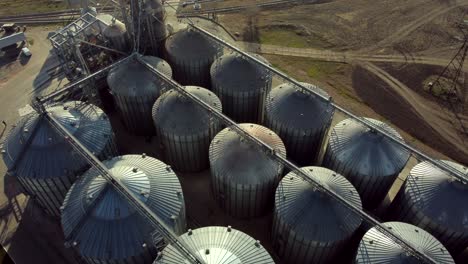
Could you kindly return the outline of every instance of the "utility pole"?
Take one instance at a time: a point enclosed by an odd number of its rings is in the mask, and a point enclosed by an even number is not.
[[[463,23],[458,24],[458,28],[462,34],[462,39],[463,43],[449,63],[439,75],[433,83],[429,83],[429,91],[434,95],[439,92],[442,96],[438,95],[435,96],[440,97],[446,101],[448,108],[447,110],[454,115],[453,124],[460,127],[463,133],[468,136],[468,131],[458,113],[463,112],[463,111],[467,102],[468,92],[467,85],[465,82],[465,74],[463,70],[464,64],[468,51],[468,22],[466,19]]]

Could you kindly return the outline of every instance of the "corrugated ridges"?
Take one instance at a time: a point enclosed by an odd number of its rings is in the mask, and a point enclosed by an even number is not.
[[[242,138],[230,128],[227,128],[218,133],[210,145],[209,157],[211,168],[211,177],[213,193],[220,206],[229,214],[236,217],[245,218],[260,216],[266,212],[272,207],[273,201],[274,191],[282,175],[283,169],[283,165],[272,159],[269,155]],[[281,140],[275,133],[268,129],[259,125],[249,124],[240,124],[240,126],[250,134],[267,144],[280,154],[286,156],[286,151],[284,145]]]
[[[157,98],[160,94],[164,84],[164,80],[161,80],[143,65],[135,59],[132,59],[127,62],[118,66],[110,71],[107,79],[110,89],[115,96],[138,97],[147,96],[153,98]],[[159,58],[151,56],[143,56],[142,59],[151,64],[156,69],[169,77],[172,77],[172,70],[169,64],[165,61]]]
[[[392,205],[395,218],[409,222],[427,230],[436,237],[449,249],[452,254],[457,254],[465,249],[468,245],[468,185],[464,184],[445,172],[426,161],[416,165],[410,172],[403,186]],[[462,165],[449,161],[442,161],[464,173],[468,173],[468,169]]]
[[[165,86],[164,82],[150,71],[143,65],[135,59],[132,59],[127,62],[111,70],[107,78],[108,84],[124,123],[127,129],[131,132],[138,135],[154,135],[154,127],[151,116],[152,106],[163,90]],[[169,64],[160,58],[149,56],[145,56],[142,58],[154,67],[169,77],[172,77],[172,72]]]
[[[198,255],[202,259],[208,264],[274,264],[273,260],[266,250],[252,238],[243,232],[227,227],[222,227],[215,226],[199,228],[185,234],[179,237],[191,247]],[[161,257],[154,262],[154,264],[181,264],[187,261],[171,244],[163,250]],[[209,254],[206,253],[208,248]]]
[[[7,136],[3,146],[4,151],[3,156],[6,165],[10,168],[13,166],[13,161],[17,159],[20,151],[31,135],[34,127],[37,123],[38,127],[29,147],[27,148],[16,169],[17,176],[23,178],[49,178],[64,177],[67,171],[72,173],[88,165],[83,160],[73,153],[71,146],[52,128],[48,122],[35,113],[31,113],[20,120]],[[101,109],[96,106],[76,101],[54,106],[47,109],[66,128],[85,146],[92,152],[99,156],[103,155],[105,157],[113,152],[109,149],[113,144],[113,134],[111,124],[106,115]]]
[[[283,166],[274,160],[247,141],[243,139],[231,128],[226,128],[216,135],[210,146],[210,162],[212,170],[216,177],[228,182],[239,184],[252,185],[261,184],[272,180],[278,177],[283,168]],[[262,126],[254,124],[240,124],[240,126],[253,136],[261,140],[282,154],[286,154],[286,149],[280,138],[271,130]]]
[[[148,247],[152,246],[151,235],[154,229],[144,218],[133,211],[128,202],[124,200],[109,185],[103,197],[96,206],[94,211],[88,216],[72,240],[78,242],[77,249],[80,254],[88,258],[96,260],[121,260],[147,253],[142,243],[147,243]],[[127,155],[108,160],[104,162],[114,175],[136,195],[141,197],[148,207],[179,234],[183,233],[185,229],[185,208],[181,186],[174,172],[167,169],[167,165],[162,162],[150,157],[139,155]],[[71,188],[65,200],[62,216],[62,225],[65,236],[69,235],[75,227],[77,223],[85,214],[92,201],[97,198],[107,184],[98,174],[95,169],[91,169],[80,178]],[[133,167],[138,169],[135,174]],[[90,194],[93,194],[90,201]]]
[[[212,64],[210,72],[211,72],[212,82],[217,88],[221,94],[228,93],[246,93],[255,91],[259,93],[266,89],[269,90],[270,88],[272,77],[268,71],[254,62],[236,53],[229,53],[231,54],[226,54],[220,57]],[[269,64],[265,58],[254,54],[253,56],[262,61]]]
[[[339,241],[348,238],[358,228],[362,221],[359,217],[336,201],[317,190],[307,182],[302,179],[292,171],[285,176],[276,190],[275,199],[275,209],[278,216],[286,224],[302,237],[307,240],[318,242],[328,242]],[[325,168],[311,166],[300,168],[313,179],[318,181],[357,207],[362,208],[360,197],[353,185],[341,175]]]
[[[163,150],[166,163],[167,162],[177,170],[183,172],[197,172],[205,169],[209,167],[208,154],[209,146],[211,141],[221,128],[220,122],[211,116],[209,112],[179,93],[175,90],[170,90],[159,97],[153,107],[153,118],[156,129],[159,142],[164,146]],[[215,94],[208,90],[200,87],[192,86],[187,86],[186,90],[199,98],[219,111],[223,110],[219,99]]]
[[[384,264],[411,263],[420,263],[420,261],[409,255],[398,245],[392,240],[375,228],[371,228],[364,236],[359,246],[355,260],[356,263],[380,263]],[[382,224],[387,227],[417,248],[421,250],[432,258],[438,263],[444,264],[447,263],[454,263],[453,259],[445,247],[435,238],[430,234],[424,230],[415,226],[409,224],[398,222],[389,222]]]
[[[271,90],[272,75],[267,71],[252,61],[237,54],[232,53],[219,57],[212,65],[210,71],[212,89],[220,98],[223,104],[224,113],[237,122],[245,122],[260,123],[263,118],[264,105],[266,94]],[[254,56],[268,64],[265,58],[258,55],[252,55]]]
[[[332,131],[323,164],[327,167],[336,171],[346,177],[356,188],[360,194],[365,208],[373,209],[380,203],[387,193],[396,178],[408,161],[410,153],[384,137],[368,128],[362,124],[352,119],[346,119],[335,126]],[[373,123],[394,136],[403,140],[397,131],[385,123],[373,119],[367,118],[367,120]]]
[[[179,93],[174,89],[173,89],[161,95],[155,103],[152,110],[153,118],[155,126],[166,133],[173,133],[180,136],[204,133],[210,129],[210,123],[219,123],[211,117],[208,111],[201,107],[196,103],[185,97]],[[212,92],[204,88],[193,86],[184,87],[188,92],[202,100],[219,111],[222,111],[222,106],[218,97]]]
[[[174,79],[183,85],[195,85],[210,89],[210,66],[217,57],[222,54],[222,49],[215,43],[199,32],[190,28],[186,28],[169,37],[165,44],[166,56],[169,62],[173,66],[174,72]]]
[[[178,58],[178,60],[190,61],[194,61],[201,60],[205,58],[214,58],[219,55],[220,49],[215,43],[211,41],[201,33],[191,28],[186,28],[181,30],[175,34],[169,37],[166,41],[166,50],[169,56]]]
[[[290,172],[282,180],[276,189],[275,198],[275,207],[273,225],[273,245],[279,256],[288,263],[328,263],[338,257],[362,222],[361,218],[332,198],[315,189],[312,185],[298,176],[294,172]],[[345,199],[358,208],[362,208],[361,201],[358,193],[351,183],[342,176],[328,169],[319,167],[305,167],[301,168],[311,178],[319,182]]]
[[[278,134],[283,140],[285,144],[290,158],[301,165],[308,165],[316,161],[322,145],[322,142],[328,131],[334,112],[333,106],[314,95],[305,92],[291,84],[281,84],[270,91],[267,95],[265,109],[265,124]],[[326,92],[312,84],[302,83],[306,87],[328,97]]]

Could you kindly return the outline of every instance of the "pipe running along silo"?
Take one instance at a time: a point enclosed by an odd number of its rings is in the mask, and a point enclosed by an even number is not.
[[[345,176],[357,189],[361,197],[364,209],[374,209],[380,204],[387,194],[399,174],[405,166],[409,158],[410,153],[392,141],[376,131],[355,120],[350,118],[339,122],[332,130],[323,162],[324,166],[329,168]],[[402,141],[404,141],[397,131],[388,125],[375,119],[365,118],[371,123]]]
[[[198,31],[188,26],[187,28],[179,31],[167,39],[165,45],[166,57],[168,61],[173,68],[174,72],[174,79],[183,85],[194,85],[206,88],[210,88],[210,67],[215,59],[222,53],[222,49],[215,43]]]
[[[142,4],[144,23],[144,28],[145,32],[143,36],[145,39],[146,46],[145,54],[149,53],[154,55],[158,55],[162,44],[167,35],[165,23],[165,11],[161,0],[145,0]]]
[[[89,167],[88,163],[76,153],[64,137],[60,135],[42,115],[33,112],[21,118],[19,122],[15,125],[6,138],[2,147],[2,155],[9,174],[15,177],[21,184],[27,193],[37,200],[38,204],[51,216],[60,216],[60,208],[67,192],[77,177]],[[114,156],[116,152],[112,128],[106,114],[98,107],[82,102],[73,101],[62,104],[58,104],[45,109],[52,115],[89,150],[101,159],[105,159]]]
[[[224,55],[217,59],[213,64],[210,70],[212,87],[213,92],[219,96],[223,105],[224,113],[237,122],[242,123],[261,123],[263,119],[264,105],[266,95],[270,91],[272,82],[272,76],[270,72],[255,62],[239,54],[232,53]],[[258,59],[269,64],[264,58],[258,55],[253,55]]]
[[[283,165],[273,159],[270,153],[267,153],[240,136],[233,128],[229,127],[224,129],[216,135],[210,145],[209,152],[209,157],[211,168],[211,179],[214,196],[220,206],[231,216],[242,218],[248,218],[264,215],[272,206],[273,198],[276,187],[281,178],[283,170]],[[262,126],[254,124],[240,124],[239,126],[249,134],[264,142],[281,155],[286,156],[286,150],[284,145],[280,138],[272,131]]]
[[[421,260],[409,254],[402,247],[380,231],[374,227],[367,231],[360,243],[356,254],[354,263],[359,264],[375,263],[388,264],[394,264],[421,263]],[[439,264],[450,264],[455,262],[446,248],[434,237],[423,229],[406,223],[398,222],[387,222],[382,225],[398,235],[413,246],[434,260]]]
[[[152,119],[152,108],[154,103],[160,95],[165,86],[165,81],[149,70],[134,57],[126,62],[117,66],[111,70],[107,78],[108,84],[116,105],[121,115],[122,120],[128,131],[136,135],[143,136],[150,136],[155,134],[155,131]],[[168,63],[159,58],[150,56],[143,56],[142,59],[153,66],[156,69],[168,77],[172,77],[172,70]]]
[[[448,173],[436,167],[426,160],[418,164],[412,169],[395,199],[392,203],[391,208],[392,219],[396,219],[416,225],[428,231],[443,243],[452,254],[456,256],[468,247],[468,184],[462,182]],[[468,168],[460,164],[449,161],[441,161],[467,175],[468,175]]]
[[[180,237],[182,241],[189,245],[196,255],[199,258],[207,264],[274,264],[273,260],[265,248],[260,243],[260,241],[256,240],[242,232],[231,228],[232,227],[208,226],[189,231]],[[154,264],[175,264],[188,263],[188,261],[174,246],[170,244],[159,254]]]
[[[208,153],[210,142],[221,129],[221,125],[218,119],[212,117],[210,113],[193,101],[173,89],[161,95],[153,106],[153,118],[156,129],[157,138],[163,148],[163,154],[165,161],[178,171],[185,172],[197,172],[205,169],[209,167]],[[222,108],[220,100],[215,94],[208,90],[200,87],[192,86],[188,86],[184,88],[190,93],[214,108],[221,112]]]
[[[95,168],[90,168],[71,188],[63,204],[61,221],[67,245],[71,246],[87,263],[137,264],[152,263],[157,253],[157,248],[163,245],[162,236],[148,220],[143,216],[119,193],[100,174]],[[142,155],[129,155],[121,156],[102,162],[113,176],[142,202],[179,236],[186,231],[185,204],[180,183],[175,173],[165,163],[144,154]]]
[[[299,165],[309,165],[318,162],[318,159],[324,139],[327,135],[334,113],[334,108],[330,101],[325,101],[321,98],[289,83],[285,83],[273,88],[268,94],[266,99],[265,114],[265,125],[277,133],[283,141],[285,143],[289,159],[295,162]],[[318,87],[311,84],[303,83],[301,84],[325,97],[329,97],[327,93]]]
[[[362,219],[352,211],[333,198],[323,193],[312,185],[305,181],[294,172],[289,172],[281,181],[276,190],[272,237],[274,249],[285,263],[326,263],[341,262],[340,258],[345,248],[350,244],[352,236],[361,224]],[[360,197],[353,185],[344,177],[328,169],[319,167],[304,167],[300,169],[307,174],[310,178],[320,183],[340,196],[359,209],[362,208]]]

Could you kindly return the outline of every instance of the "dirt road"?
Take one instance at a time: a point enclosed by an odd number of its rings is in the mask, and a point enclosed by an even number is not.
[[[460,125],[460,122],[464,127],[468,127],[468,115],[461,113],[456,117],[449,113],[442,107],[436,103],[427,100],[420,95],[392,76],[387,72],[374,64],[370,62],[359,62],[358,64],[384,81],[393,92],[397,96],[402,100],[406,101],[407,105],[411,106],[413,112],[419,116],[419,118],[425,122],[455,149],[468,157],[468,140],[467,136],[463,134],[463,129]]]
[[[273,45],[269,45],[245,42],[237,42],[237,44],[249,52],[265,54],[289,56],[302,57],[325,61],[347,63],[351,63],[355,61],[380,62],[393,63],[412,63],[434,65],[441,66],[445,66],[451,61],[448,59],[438,58],[415,55],[398,55],[394,54],[390,55],[378,55],[370,53],[364,54],[358,52],[340,52],[336,51],[306,48],[295,48]],[[468,71],[468,62],[465,62],[464,66],[464,70]]]
[[[433,10],[429,13],[425,15],[402,27],[389,36],[383,40],[377,43],[373,46],[365,50],[367,51],[372,50],[374,51],[384,47],[390,46],[403,40],[403,39],[422,26],[432,21],[438,17],[448,12],[460,7],[468,6],[468,0],[459,0],[451,6],[447,7],[441,6]]]

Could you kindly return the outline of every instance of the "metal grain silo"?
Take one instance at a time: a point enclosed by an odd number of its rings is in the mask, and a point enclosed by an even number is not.
[[[332,130],[323,163],[325,167],[327,167],[343,175],[355,186],[359,193],[363,203],[363,207],[367,209],[373,209],[380,204],[388,192],[398,175],[405,166],[409,158],[410,153],[382,135],[359,122],[353,119],[347,119],[337,124]],[[365,119],[398,138],[402,139],[398,132],[388,125],[382,122],[369,118]]]
[[[237,134],[232,128],[226,128],[218,133],[210,144],[209,157],[211,168],[211,179],[214,197],[222,208],[229,214],[236,217],[246,218],[259,216],[265,213],[271,208],[275,189],[282,176],[283,169],[283,165],[272,159],[267,153],[263,152],[257,147]],[[251,135],[261,140],[282,155],[286,156],[286,150],[284,145],[280,138],[272,131],[262,126],[254,124],[240,124],[241,127]]]
[[[60,216],[60,207],[68,190],[78,176],[89,167],[88,163],[76,153],[65,139],[59,135],[56,131],[44,117],[34,112],[23,117],[14,127],[6,138],[2,147],[3,159],[10,174],[16,177],[29,195],[37,199],[38,203],[50,216]],[[112,129],[106,114],[99,108],[93,105],[75,101],[60,105],[56,105],[46,109],[87,148],[101,159],[106,159],[116,154]]]
[[[204,227],[189,231],[179,238],[190,246],[193,251],[197,253],[197,256],[207,264],[274,264],[273,260],[269,254],[259,241],[254,239],[246,234],[230,227],[211,226],[209,227]],[[173,264],[188,263],[188,260],[177,250],[172,245],[168,245],[158,256],[154,264]]]
[[[213,64],[210,71],[211,77],[212,89],[220,98],[224,109],[224,113],[237,122],[261,123],[263,119],[265,97],[271,88],[272,76],[268,71],[254,62],[246,58],[239,54],[226,54],[217,59]],[[267,60],[258,55],[254,56],[268,64]]]
[[[321,149],[322,143],[328,132],[333,117],[334,111],[332,104],[289,83],[285,83],[273,88],[268,94],[266,99],[265,114],[265,125],[277,133],[286,145],[288,158],[300,165],[308,165],[316,163]],[[326,97],[329,97],[325,91],[312,84],[303,83],[301,84],[317,92]]]
[[[221,129],[221,125],[218,119],[212,118],[208,112],[196,103],[185,97],[173,89],[160,96],[153,107],[153,118],[156,129],[158,140],[162,145],[165,161],[178,171],[185,172],[197,172],[205,169],[209,167],[208,153],[210,142]],[[200,87],[192,86],[187,86],[185,89],[190,93],[196,96],[219,111],[222,111],[221,103],[219,99],[215,94],[208,90]]]
[[[154,103],[160,95],[164,87],[165,82],[145,67],[145,66],[135,59],[130,60],[112,69],[107,77],[107,81],[115,102],[120,113],[124,124],[129,131],[134,134],[144,136],[150,136],[155,134],[152,118],[152,108]],[[150,56],[141,57],[155,68],[167,76],[172,78],[172,71],[168,63],[159,58]]]
[[[361,241],[358,248],[354,263],[373,263],[392,264],[421,263],[420,260],[415,258],[409,254],[399,245],[375,228],[371,228],[364,236]],[[435,238],[430,234],[421,228],[408,224],[400,222],[386,222],[383,225],[404,239],[419,250],[420,250],[430,257],[438,263],[445,264],[454,263],[454,261],[447,249]]]
[[[275,206],[273,224],[273,246],[278,255],[287,263],[330,263],[338,257],[349,243],[354,233],[360,226],[362,219],[353,212],[334,199],[316,189],[312,185],[301,178],[294,172],[289,172],[281,181],[276,190],[275,199]],[[342,176],[328,169],[319,167],[304,167],[300,168],[311,178],[321,183],[357,207],[362,208],[361,201],[358,193],[352,184]]]
[[[220,54],[222,50],[218,45],[199,32],[191,28],[186,28],[174,34],[167,39],[165,44],[166,56],[174,71],[174,79],[183,85],[194,85],[209,88],[210,86],[210,67],[213,62]]]
[[[147,220],[134,209],[131,204],[108,184],[95,168],[91,168],[73,185],[68,193],[63,205],[61,223],[67,242],[87,263],[137,264],[152,263],[157,253],[156,247],[161,242],[162,237]],[[184,199],[179,181],[176,175],[165,163],[144,155],[127,155],[118,157],[102,162],[116,178],[144,203],[177,234],[185,232],[186,224]]]
[[[150,51],[154,54],[158,54],[158,50],[162,44],[162,41],[167,37],[167,33],[165,23],[165,14],[163,5],[161,0],[145,0],[142,5],[144,16],[145,37],[149,40],[146,42],[150,45],[147,48],[146,52]]]
[[[124,24],[118,20],[114,19],[113,19],[110,24],[108,24],[105,28],[103,32],[104,37],[109,41],[110,47],[111,48],[115,49],[122,52],[126,52],[129,51],[129,38],[128,33]]]
[[[443,243],[454,257],[468,247],[468,185],[461,182],[446,172],[426,161],[418,164],[411,170],[405,182],[392,204],[392,210],[393,218],[416,225],[428,231]],[[468,176],[468,168],[456,163],[449,161],[442,161],[447,164],[463,172]]]

